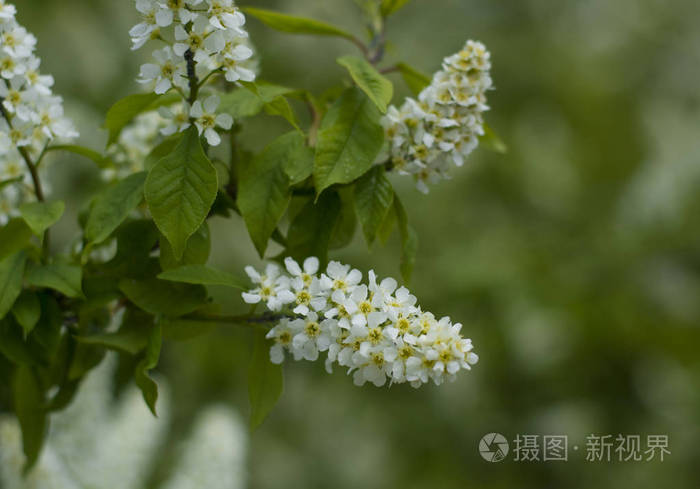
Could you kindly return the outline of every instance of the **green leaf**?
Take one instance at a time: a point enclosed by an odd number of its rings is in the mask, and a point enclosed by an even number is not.
[[[15,301],[12,312],[16,320],[23,328],[25,339],[29,335],[39,321],[41,314],[41,305],[38,296],[33,291],[25,290],[20,294],[19,298]]]
[[[384,17],[388,17],[400,9],[406,4],[407,4],[409,0],[381,0],[381,12]]]
[[[206,304],[207,293],[203,286],[178,283],[152,278],[143,280],[123,280],[119,282],[119,288],[129,300],[141,309],[154,315],[162,315],[172,317],[178,317],[192,312]]]
[[[260,256],[264,255],[268,241],[286,210],[291,197],[290,180],[301,178],[307,173],[310,159],[310,149],[306,147],[303,136],[296,132],[291,132],[277,138],[264,149],[253,161],[241,168],[239,176],[239,190],[237,200],[238,206],[243,217],[252,240]]]
[[[24,469],[25,475],[36,462],[43,445],[44,437],[48,427],[47,413],[44,407],[44,394],[37,376],[29,366],[19,366],[15,371],[13,384],[14,404],[15,412],[21,428],[22,433],[23,451],[26,457]]]
[[[26,262],[26,253],[21,251],[0,261],[0,319],[4,318],[10,310],[21,293],[25,266]]]
[[[186,319],[180,318],[174,319],[164,318],[162,321],[163,335],[165,339],[177,341],[186,341],[209,333],[217,327],[219,323],[212,321],[207,321],[192,319]]]
[[[290,33],[329,36],[336,36],[348,39],[354,39],[353,35],[339,28],[327,23],[312,19],[288,15],[272,11],[250,7],[242,9],[245,13],[254,17],[270,27],[279,31]]]
[[[144,186],[147,176],[145,172],[140,172],[131,175],[101,192],[95,200],[92,206],[85,229],[85,236],[89,243],[98,244],[107,239],[128,216],[134,208],[138,206],[143,199]]]
[[[185,265],[200,264],[204,264],[208,261],[211,250],[211,238],[208,224],[206,220],[195,233],[190,238],[187,242],[186,248],[181,259],[176,260],[172,247],[165,237],[161,235],[160,240],[160,252],[159,261],[162,269],[167,270]]]
[[[484,135],[479,137],[479,141],[485,148],[500,154],[504,154],[508,152],[507,146],[503,140],[497,135],[489,125],[484,124]]]
[[[270,115],[284,117],[296,130],[301,131],[296,114],[287,100],[281,93],[290,93],[292,91],[283,87],[260,85],[250,82],[241,82],[242,85],[253,93],[258,96],[263,105],[262,106],[266,113]]]
[[[124,331],[120,331],[113,333],[107,333],[84,336],[77,336],[75,339],[81,343],[100,346],[105,348],[125,352],[134,355],[143,350],[148,345],[148,338],[143,330],[139,330],[134,328],[130,328]]]
[[[150,171],[159,161],[173,152],[180,141],[180,137],[179,133],[165,139],[153,149],[151,151],[144,160],[143,166],[146,171]]]
[[[154,224],[151,220],[139,219],[141,220],[128,220],[118,228],[115,234],[117,241],[117,255],[105,265],[105,271],[114,277],[123,277],[138,278],[155,275],[151,271],[153,259],[150,255],[154,247],[158,242],[159,233]],[[158,267],[158,259],[154,259]]]
[[[78,266],[59,263],[38,266],[28,273],[27,280],[28,284],[37,287],[44,287],[53,289],[71,298],[79,298],[83,297],[82,286],[82,269]]]
[[[160,106],[174,103],[179,100],[179,95],[175,94],[168,94],[160,95],[153,93],[147,93],[145,94],[136,94],[130,95],[118,101],[108,110],[105,122],[104,127],[109,130],[108,146],[116,142],[123,128],[131,122],[135,117],[144,112],[157,109]]]
[[[265,331],[255,331],[254,346],[248,374],[250,409],[250,426],[252,431],[261,425],[278,401],[283,391],[283,375],[281,366],[271,363],[269,355],[270,344],[265,338]]]
[[[376,70],[369,62],[362,58],[354,56],[344,56],[337,59],[338,64],[346,68],[359,88],[362,89],[382,113],[386,113],[388,105],[389,105],[393,96],[393,84]]]
[[[91,160],[100,168],[108,168],[113,166],[113,162],[109,158],[94,150],[78,145],[55,145],[47,147],[47,152],[52,151],[65,151],[82,156]]]
[[[143,397],[154,416],[157,416],[156,406],[158,397],[158,387],[156,383],[147,373],[156,367],[159,360],[162,343],[162,329],[159,323],[152,327],[149,337],[146,350],[142,359],[138,364],[135,371],[134,378],[135,382],[142,392]]]
[[[0,353],[12,363],[20,365],[34,365],[36,362],[28,344],[25,341],[21,329],[9,315],[6,319],[0,320]]]
[[[266,103],[272,102],[276,97],[288,95],[295,92],[293,89],[281,86],[258,81],[256,84],[247,84],[247,88],[239,88],[222,95],[218,111],[227,113],[236,119],[255,116],[262,111]],[[251,85],[257,89],[250,89]]]
[[[65,204],[61,201],[53,202],[36,202],[26,203],[21,206],[19,210],[22,217],[36,235],[41,235],[61,218],[65,209]]]
[[[32,231],[23,219],[11,219],[6,225],[0,228],[0,260],[4,259],[8,256],[26,247],[33,235]]]
[[[376,166],[359,179],[355,186],[355,208],[364,233],[365,238],[369,246],[373,244],[381,226],[385,219],[389,210],[393,204],[394,194],[392,186],[386,175],[386,171],[384,167],[380,165]]]
[[[416,233],[408,223],[407,214],[400,200],[395,195],[394,202],[394,206],[402,243],[400,269],[402,277],[405,283],[409,283],[414,266],[417,252],[418,240]]]
[[[354,187],[339,189],[339,195],[341,199],[341,209],[329,241],[329,249],[333,250],[342,248],[350,244],[354,237],[357,225],[357,220],[354,203]]]
[[[160,161],[149,173],[145,186],[145,197],[156,224],[172,245],[175,256],[178,260],[182,257],[189,237],[202,225],[216,197],[218,186],[216,169],[205,154],[196,128],[191,126],[184,134],[174,152]]]
[[[186,265],[181,267],[169,270],[162,273],[157,277],[160,279],[170,281],[193,284],[210,285],[218,285],[247,290],[249,287],[246,281],[229,273],[212,268],[205,265]]]
[[[419,95],[431,82],[430,77],[405,63],[399,63],[397,67],[404,81],[415,96]]]
[[[386,245],[392,233],[397,220],[395,211],[393,206],[389,210],[377,233],[377,237],[382,245]]]
[[[336,192],[325,192],[315,204],[311,199],[294,219],[290,226],[287,238],[287,245],[286,254],[300,261],[310,256],[316,256],[324,264],[327,260],[330,237],[340,212],[341,204],[340,199]]]
[[[364,174],[372,165],[383,144],[384,132],[379,122],[380,114],[375,105],[358,88],[351,88],[329,109],[322,121],[318,136],[313,173],[317,195],[330,186],[337,183],[349,183]]]

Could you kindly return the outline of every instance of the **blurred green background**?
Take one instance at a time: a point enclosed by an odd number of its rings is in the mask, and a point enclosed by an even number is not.
[[[269,420],[250,438],[249,485],[256,488],[439,488],[650,487],[698,488],[700,455],[700,148],[700,4],[694,0],[499,0],[414,0],[390,20],[388,62],[403,60],[429,73],[438,69],[441,58],[458,50],[468,38],[484,41],[492,53],[496,91],[491,93],[488,120],[510,147],[505,157],[479,149],[464,168],[424,197],[405,178],[393,178],[421,240],[412,289],[426,309],[462,322],[482,361],[453,384],[416,390],[406,386],[357,388],[342,372],[326,375],[321,364],[289,363],[285,366],[286,391]],[[107,108],[120,97],[139,90],[134,80],[148,50],[131,53],[127,31],[137,18],[131,0],[21,0],[17,19],[37,35],[44,70],[56,76],[56,92],[65,96],[67,113],[78,123],[85,146],[103,146],[106,134],[97,129]],[[171,383],[176,409],[171,437],[176,440],[187,431],[195,412],[210,401],[222,400],[247,412],[246,364],[251,343],[247,332],[230,326],[185,343],[167,343],[159,370]],[[249,19],[249,31],[262,59],[262,79],[321,92],[344,77],[334,58],[354,49],[342,40],[286,36]],[[563,434],[569,436],[570,462],[484,462],[477,452],[478,440],[488,432],[502,432],[511,442],[517,434]],[[671,453],[664,462],[585,462],[587,434],[668,434]],[[244,3],[327,20],[362,34],[363,20],[352,0],[272,0]],[[214,262],[234,272],[259,261],[240,219],[213,221]],[[67,158],[53,165],[54,195],[69,199],[73,212],[99,187],[97,172],[84,161]],[[332,257],[387,275],[398,276],[398,243],[368,253],[359,235],[352,247]],[[286,129],[282,121],[264,115],[249,122],[241,140],[255,150]],[[216,289],[216,296],[233,310],[243,307],[238,296]],[[66,244],[76,228],[64,217],[57,241]],[[169,453],[164,453],[153,480],[168,470]],[[396,104],[409,92],[396,76]]]

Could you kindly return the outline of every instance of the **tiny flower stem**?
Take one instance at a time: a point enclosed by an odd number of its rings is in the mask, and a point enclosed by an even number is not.
[[[200,88],[213,76],[224,71],[223,70],[222,68],[218,68],[214,70],[213,70],[206,75],[198,84],[198,88]]]
[[[17,149],[25,162],[31,176],[37,200],[41,202],[45,201],[45,197],[39,176],[37,166],[33,163],[29,154],[25,147],[18,146]],[[50,244],[49,230],[47,229],[44,233],[42,242],[43,256],[45,259],[48,255]],[[11,130],[13,129],[12,121],[3,104],[4,99],[0,97],[0,111],[2,114]],[[45,151],[45,147],[42,152],[42,156]]]
[[[196,63],[194,59],[194,53],[189,49],[184,53],[184,57],[187,63],[187,74],[189,81],[189,97],[188,101],[191,106],[197,99],[199,88],[199,84],[196,73]]]
[[[399,69],[398,65],[394,65],[379,70],[380,73],[383,74],[387,74],[399,71]]]

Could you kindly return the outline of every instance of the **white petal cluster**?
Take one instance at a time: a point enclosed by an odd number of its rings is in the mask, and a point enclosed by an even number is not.
[[[253,304],[263,302],[271,312],[280,314],[281,319],[266,336],[274,341],[270,354],[271,362],[280,364],[284,359],[285,351],[293,356],[295,360],[317,361],[321,352],[327,352],[326,368],[330,373],[333,363],[348,368],[357,386],[369,381],[378,387],[384,385],[388,379],[390,383],[409,383],[416,388],[430,381],[440,385],[444,380],[453,380],[460,369],[468,369],[479,360],[472,350],[472,341],[461,336],[461,323],[452,323],[448,316],[438,320],[433,314],[422,310],[407,288],[398,286],[396,280],[389,278],[379,281],[373,271],[369,271],[367,284],[362,283],[362,272],[332,260],[324,272],[319,273],[319,259],[310,256],[301,266],[291,258],[285,258],[285,269],[271,262],[261,274],[249,265],[245,270],[256,287],[242,294],[245,302]]]
[[[483,113],[488,110],[486,94],[492,87],[490,54],[482,43],[469,40],[461,51],[444,59],[442,69],[434,75],[431,84],[419,94],[418,100],[408,97],[400,108],[391,106],[382,121],[390,144],[390,154],[394,169],[401,174],[413,175],[420,191],[428,193],[428,184],[448,178],[451,165],[462,166],[466,157],[478,146],[478,137],[484,134]]]
[[[33,197],[31,178],[21,154],[20,149],[35,160],[49,142],[57,138],[67,140],[78,136],[71,122],[64,117],[62,98],[52,94],[53,76],[40,74],[40,59],[34,54],[37,39],[15,20],[16,9],[14,5],[0,0],[0,110],[2,114],[0,118],[0,224],[4,224],[8,217],[15,214],[18,204]]]
[[[139,49],[151,39],[166,45],[153,52],[153,62],[142,65],[138,81],[149,86],[156,94],[163,94],[172,89],[179,90],[182,94],[189,93],[190,85],[189,77],[193,71],[200,83],[220,71],[228,82],[253,81],[256,77],[257,65],[253,58],[254,51],[248,40],[248,32],[244,29],[245,15],[234,5],[233,0],[136,0],[136,7],[142,17],[142,21],[130,30],[134,50]],[[221,142],[215,128],[230,129],[233,122],[229,115],[215,113],[220,101],[210,95],[202,100],[191,101],[193,106],[183,107],[179,113],[184,113],[195,122],[200,134],[204,134],[209,144],[215,146]],[[174,133],[189,128],[189,123],[178,123],[175,119],[169,127],[175,127]]]

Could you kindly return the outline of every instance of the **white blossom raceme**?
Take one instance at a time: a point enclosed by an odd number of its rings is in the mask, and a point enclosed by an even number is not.
[[[67,141],[78,135],[70,121],[64,117],[62,99],[52,94],[53,77],[39,73],[40,59],[34,55],[37,39],[15,20],[16,7],[2,0],[0,4],[0,208],[0,225],[16,214],[19,204],[34,198],[35,191],[26,159],[34,163],[50,142],[56,139]],[[46,167],[45,160],[39,169],[43,172]]]
[[[215,113],[216,107],[210,110],[206,102],[212,98],[207,88],[207,83],[220,74],[230,83],[254,81],[257,75],[257,64],[245,25],[245,16],[234,4],[232,0],[136,0],[136,7],[142,17],[142,21],[129,30],[134,49],[139,49],[151,40],[162,45],[153,52],[153,62],[142,65],[138,81],[159,95],[176,89],[191,106],[190,116],[196,121],[200,134],[204,134],[209,144],[216,147],[221,141],[216,128],[228,130],[233,123],[229,115]],[[178,120],[167,126],[171,134],[184,130],[187,126]]]
[[[256,287],[242,294],[244,301],[251,304],[264,303],[278,321],[266,336],[274,342],[269,354],[272,363],[282,363],[287,352],[296,360],[317,360],[321,352],[326,352],[326,368],[330,372],[334,363],[349,369],[357,386],[369,382],[379,387],[387,383],[409,383],[416,388],[430,380],[439,385],[445,380],[454,380],[457,372],[463,369],[469,370],[478,360],[471,341],[461,336],[461,323],[452,323],[448,316],[438,320],[431,313],[423,311],[407,288],[398,286],[397,281],[390,277],[379,281],[373,271],[369,272],[367,284],[362,283],[362,273],[338,262],[331,261],[324,272],[320,272],[318,258],[310,257],[301,265],[291,258],[284,259],[285,269],[273,263],[267,265],[263,274],[248,266],[246,271]]]
[[[462,166],[466,157],[478,146],[478,138],[484,134],[483,113],[488,110],[486,94],[492,87],[490,54],[482,43],[469,40],[461,51],[444,59],[442,69],[434,74],[431,84],[419,94],[418,100],[408,97],[400,108],[393,106],[389,107],[387,114],[382,120],[390,146],[389,150],[394,170],[401,174],[413,175],[420,191],[428,193],[428,184],[448,178],[451,166]]]

